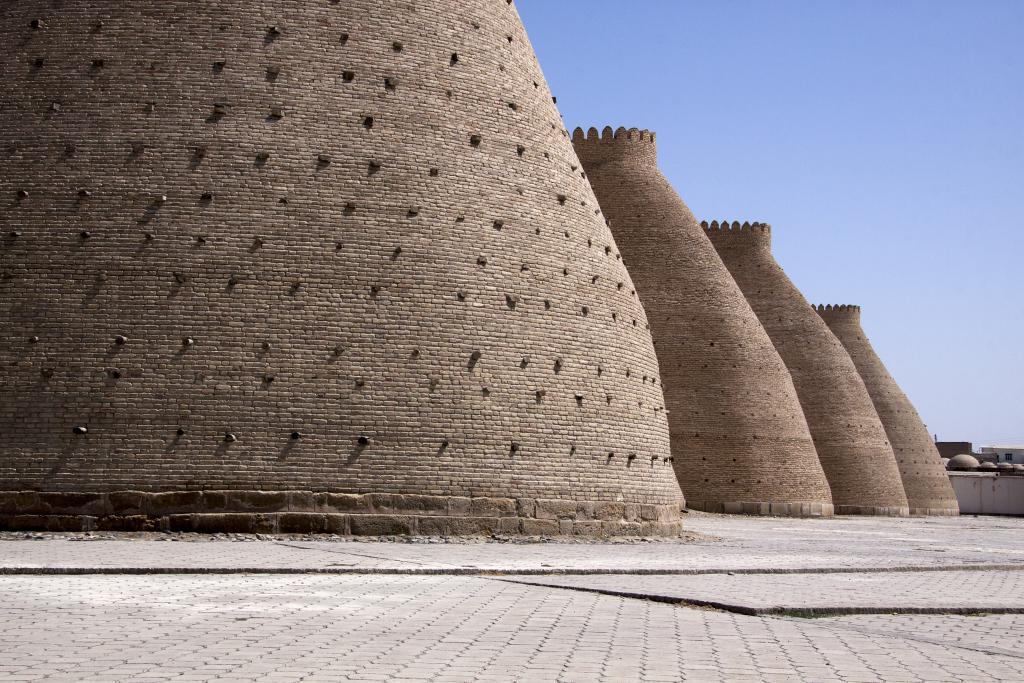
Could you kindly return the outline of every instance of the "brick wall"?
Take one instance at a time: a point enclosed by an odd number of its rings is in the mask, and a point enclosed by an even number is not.
[[[692,508],[738,512],[793,514],[831,514],[831,496],[789,374],[769,338],[695,218],[657,168],[655,135],[646,131],[607,129],[599,136],[596,130],[574,132],[574,143],[635,282],[651,322],[665,386],[677,476]]]
[[[5,88],[0,133],[0,489],[49,492],[306,491],[512,501],[513,515],[531,516],[535,499],[566,501],[561,520],[578,515],[573,503],[679,507],[661,385],[646,317],[559,116],[514,6],[506,0],[159,0],[23,0],[0,7],[0,60]],[[471,515],[468,505],[443,503],[451,515]],[[111,515],[109,498],[87,504]]]
[[[931,514],[942,515],[958,514],[957,502],[948,477],[932,439],[914,407],[884,366],[861,327],[861,311],[859,306],[816,306],[818,313],[847,349],[864,381],[894,451],[912,514],[919,515]]]
[[[822,466],[828,479],[836,512],[842,514],[907,515],[908,505],[893,452],[866,388],[846,350],[775,261],[771,251],[771,227],[765,224],[702,222],[706,233],[758,317],[790,372]]]

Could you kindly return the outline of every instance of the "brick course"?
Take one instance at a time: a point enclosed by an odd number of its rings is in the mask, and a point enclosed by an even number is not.
[[[696,219],[657,168],[655,134],[644,131],[606,128],[604,132],[575,130],[573,141],[647,309],[661,365],[678,477],[690,507],[711,511],[782,515],[832,515],[832,498],[787,368]]]
[[[868,514],[904,516],[910,513],[893,451],[862,379],[848,353],[776,262],[771,251],[771,227],[763,223],[714,222],[701,223],[716,250],[758,317],[790,372],[814,441],[815,448],[828,480],[837,514]]]
[[[563,500],[570,506],[622,504],[621,527],[643,531],[624,512],[632,505],[676,509],[682,500],[672,469],[663,393],[645,314],[577,159],[514,6],[506,0],[189,0],[24,0],[0,6],[5,123],[0,136],[0,491],[83,494],[82,516],[100,499],[219,491],[264,492],[270,502],[256,514],[239,501],[224,510],[253,515],[286,513],[285,492],[418,495],[439,499],[452,520],[495,516],[457,505],[462,500]],[[569,529],[518,509],[549,531]],[[218,518],[203,528],[255,524]]]
[[[841,305],[818,306],[814,308],[848,351],[862,377],[892,446],[908,500],[911,515],[959,515],[958,504],[947,474],[930,434],[910,401],[889,373],[870,343],[861,326],[861,310],[859,306]]]

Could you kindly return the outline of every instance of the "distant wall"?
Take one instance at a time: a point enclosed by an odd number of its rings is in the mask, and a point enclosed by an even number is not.
[[[1024,515],[1024,476],[1003,476],[995,474],[950,473],[950,480],[958,501],[961,514],[1010,515]]]
[[[942,458],[951,458],[960,454],[973,454],[973,444],[970,442],[959,442],[953,441],[949,442],[941,441],[934,442]]]

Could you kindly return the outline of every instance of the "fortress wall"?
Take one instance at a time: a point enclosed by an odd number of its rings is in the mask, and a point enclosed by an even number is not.
[[[841,305],[819,305],[815,309],[848,351],[862,377],[894,451],[912,515],[958,515],[957,501],[937,450],[928,431],[910,401],[886,369],[861,327],[861,310],[859,306]]]
[[[663,393],[645,314],[582,170],[514,6],[505,0],[277,0],[21,0],[0,5],[0,65],[4,74],[4,125],[0,130],[0,467],[0,526],[171,525],[205,529],[281,529],[283,513],[307,514],[295,524],[334,524],[347,534],[394,528],[408,532],[677,533],[682,499],[673,473]]]
[[[575,130],[572,140],[605,214],[649,316],[662,371],[677,476],[691,507],[704,510],[764,514],[831,515],[832,499],[791,379],[770,339],[694,217],[657,168],[655,134],[643,131],[605,128],[604,132]]]
[[[765,223],[702,222],[706,233],[758,317],[790,372],[821,463],[828,479],[837,514],[908,515],[909,509],[893,451],[862,379],[848,353],[776,262],[771,251],[771,227]]]

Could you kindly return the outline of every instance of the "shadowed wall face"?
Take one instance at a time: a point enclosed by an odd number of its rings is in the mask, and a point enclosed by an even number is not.
[[[765,224],[715,222],[701,224],[764,327],[790,372],[821,463],[828,479],[837,514],[908,515],[908,505],[893,452],[867,391],[848,353],[776,262],[771,252],[771,227]]]
[[[0,416],[0,512],[10,524],[79,524],[146,525],[159,516],[174,527],[379,532],[676,533],[681,495],[673,473],[659,372],[643,309],[571,146],[514,6],[503,0],[196,1],[24,0],[0,8],[6,122],[0,131],[0,363],[5,371]]]
[[[593,128],[588,135],[577,129],[573,142],[622,252],[622,258],[637,283],[637,292],[648,313],[662,370],[677,475],[691,507],[702,510],[767,514],[818,515],[832,513],[831,496],[789,374],[773,345],[694,216],[658,170],[654,134],[634,130],[613,132],[608,128],[601,137]]]
[[[894,451],[912,515],[958,515],[958,505],[948,477],[931,437],[912,404],[889,373],[861,328],[859,306],[819,306],[815,309],[848,351],[862,377]]]

